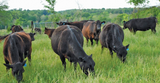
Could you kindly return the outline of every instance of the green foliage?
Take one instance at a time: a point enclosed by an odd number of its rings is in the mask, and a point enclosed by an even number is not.
[[[129,15],[124,13],[125,14],[120,14],[116,17],[113,19],[112,18],[112,22],[118,24],[122,25],[124,20],[126,21],[127,20],[128,22],[129,18]]]
[[[145,3],[149,3],[149,0],[129,0],[128,3],[133,4],[136,6],[137,6],[141,5]]]
[[[159,25],[160,23],[160,12],[157,16],[157,20],[158,19],[157,21]]]
[[[54,7],[55,3],[56,0],[45,0],[47,1],[49,5],[45,5],[44,7],[48,8],[51,13],[55,13]]]

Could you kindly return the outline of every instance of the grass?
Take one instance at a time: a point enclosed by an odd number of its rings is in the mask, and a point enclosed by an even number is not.
[[[138,31],[135,35],[127,30],[129,29],[124,30],[125,36],[125,38],[123,44],[124,45],[130,44],[129,49],[127,56],[127,61],[126,63],[122,63],[118,58],[114,52],[113,59],[109,53],[109,51],[106,47],[101,55],[101,47],[100,42],[97,46],[94,41],[94,46],[90,46],[90,41],[87,47],[86,44],[86,39],[84,42],[84,50],[88,55],[93,54],[93,59],[96,63],[95,68],[95,76],[93,76],[89,75],[88,77],[84,74],[78,64],[76,72],[75,70],[74,72],[74,68],[66,59],[67,63],[67,66],[66,71],[67,72],[63,71],[63,67],[60,59],[58,55],[54,53],[54,52],[51,47],[51,41],[46,34],[36,34],[35,39],[36,40],[32,42],[32,64],[30,67],[28,64],[28,59],[27,61],[27,65],[28,66],[24,67],[25,71],[23,75],[23,83],[156,83],[154,82],[159,83],[160,81],[160,50],[159,51],[160,43],[160,25],[156,27],[157,33],[155,34],[151,33],[151,30],[150,30],[143,32]],[[6,67],[3,65],[4,61],[3,51],[3,47],[4,39],[0,44],[0,83],[17,83],[17,82],[11,73],[11,68],[10,71],[6,72]],[[6,30],[0,30],[0,35],[2,35],[6,34]],[[25,29],[26,32],[29,32],[31,30]]]

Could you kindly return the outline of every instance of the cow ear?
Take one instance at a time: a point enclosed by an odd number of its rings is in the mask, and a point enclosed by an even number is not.
[[[123,21],[124,25],[126,22],[127,21]]]
[[[88,57],[91,57],[92,59],[92,54]]]
[[[102,22],[101,23],[101,24],[105,24],[105,21],[104,21]]]
[[[59,23],[55,23],[58,25],[59,25]]]
[[[34,36],[36,33],[33,33]]]
[[[129,50],[128,46],[129,48],[129,43],[126,47],[125,45],[126,50],[128,51]]]
[[[23,67],[24,66],[27,60],[26,60],[22,62]]]
[[[113,50],[116,51],[117,51],[117,50],[116,46],[113,46]]]
[[[13,66],[8,64],[3,64],[8,68],[13,68]]]
[[[45,29],[46,30],[47,30],[46,26]]]
[[[65,21],[64,23],[63,21],[63,25],[66,25]]]

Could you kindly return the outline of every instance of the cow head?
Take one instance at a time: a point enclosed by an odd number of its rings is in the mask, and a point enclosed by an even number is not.
[[[24,70],[23,66],[25,65],[26,61],[25,59],[25,61],[21,63],[22,62],[18,62],[16,63],[11,65],[7,64],[3,64],[8,68],[12,68],[12,73],[14,77],[15,77],[18,82],[20,82],[23,78],[23,74]]]
[[[44,35],[45,34],[47,34],[50,39],[52,35],[52,33],[53,33],[55,29],[50,29],[45,27]]]
[[[101,31],[101,24],[105,23],[105,21],[102,22],[98,20],[95,22],[95,24],[94,37],[95,40],[99,40],[99,35]]]
[[[12,25],[10,30],[12,30],[13,27],[17,25]]]
[[[31,41],[34,41],[35,40],[34,35],[37,33],[29,33],[30,37],[31,37]]]
[[[82,58],[78,58],[80,59],[79,63],[81,68],[86,75],[88,75],[88,71],[93,72],[94,74],[94,69],[95,63],[92,58],[92,55],[88,56]]]
[[[129,44],[126,46],[119,47],[119,48],[114,46],[114,50],[117,54],[118,58],[123,62],[125,62],[127,53],[127,50],[129,46]]]
[[[126,21],[123,21],[123,29],[126,29],[127,28]]]
[[[12,30],[12,33],[16,32],[23,31],[22,27],[18,25],[12,25],[11,29],[9,30]]]
[[[60,23],[55,23],[60,26],[65,25],[66,25],[66,22],[58,22]]]

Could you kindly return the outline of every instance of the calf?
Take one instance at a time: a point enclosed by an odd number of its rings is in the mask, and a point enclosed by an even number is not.
[[[39,28],[34,28],[35,32],[39,32],[37,33],[41,34],[41,29]]]
[[[101,24],[105,23],[105,21],[102,22],[98,20],[96,21],[89,21],[84,24],[82,31],[83,36],[86,38],[87,42],[88,45],[88,39],[90,39],[91,43],[92,46],[93,44],[93,38],[96,42],[96,44],[98,44],[99,36],[99,35],[101,31]]]
[[[117,53],[117,55],[122,62],[124,62],[126,60],[127,50],[129,46],[129,43],[127,46],[123,46],[124,34],[123,30],[122,29],[119,25],[110,23],[111,24],[108,24],[104,26],[102,31],[101,32],[99,36],[100,42],[102,46],[102,51],[104,46],[105,47],[109,49],[111,56],[112,57],[113,57],[113,53],[112,50]]]
[[[59,55],[61,60],[64,67],[64,70],[66,70],[66,63],[65,58],[67,58],[70,62],[74,62],[74,67],[76,70],[76,66],[77,62],[78,62],[81,68],[86,75],[88,75],[88,70],[92,72],[94,72],[94,69],[95,63],[92,58],[92,54],[91,56],[88,56],[84,51],[82,45],[83,47],[83,36],[80,30],[75,26],[68,25],[65,25],[61,26],[54,30],[53,33],[49,33],[53,35],[50,37],[52,46],[52,50],[53,49],[55,53]],[[45,33],[50,32],[52,31],[45,30]]]
[[[12,25],[11,29],[9,30],[12,30],[12,33],[16,32],[23,31],[22,27],[18,25]]]
[[[133,31],[135,35],[136,31],[140,30],[138,31],[145,31],[151,29],[152,32],[155,33],[156,33],[155,27],[156,29],[156,24],[157,20],[156,17],[150,17],[148,18],[144,18],[136,19],[132,19],[126,22],[127,21],[122,21],[125,23],[123,24],[124,26],[123,30],[124,29],[128,28],[132,33]]]

